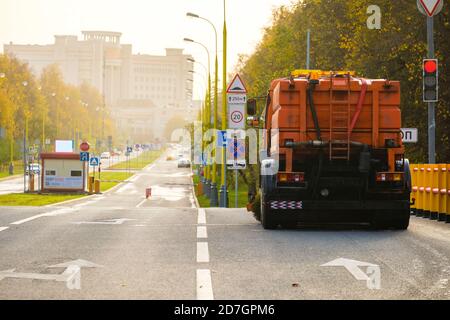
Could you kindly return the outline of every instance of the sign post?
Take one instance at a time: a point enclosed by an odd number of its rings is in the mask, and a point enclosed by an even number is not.
[[[236,130],[244,130],[245,126],[246,112],[245,112],[247,100],[247,90],[240,76],[236,74],[228,87],[227,92],[228,128]],[[228,159],[233,159],[234,162],[236,152],[233,153],[233,157],[227,157],[227,145],[223,144],[223,171],[223,184],[220,193],[220,207],[228,207],[228,197],[226,173],[226,169],[228,165]],[[229,139],[229,147],[233,147],[233,152],[235,146]],[[235,173],[236,187],[237,187],[237,170]],[[237,204],[237,189],[236,190],[236,206]],[[245,139],[244,141],[244,153],[245,151]],[[236,137],[233,142],[237,141]],[[245,152],[244,154],[244,160],[245,158]]]
[[[420,12],[427,16],[427,32],[428,54],[428,59],[435,59],[434,34],[434,16],[439,13],[443,6],[443,0],[417,0],[417,4]],[[436,131],[435,110],[436,102],[428,102],[428,144],[429,164],[436,164],[435,137]]]

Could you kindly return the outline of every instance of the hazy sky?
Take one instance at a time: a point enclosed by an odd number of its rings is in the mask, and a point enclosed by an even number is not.
[[[164,48],[171,47],[185,48],[187,52],[192,54],[206,64],[206,54],[197,46],[183,42],[185,36],[206,44],[210,49],[213,60],[214,46],[214,38],[212,29],[207,23],[197,19],[189,19],[185,15],[188,11],[196,13],[211,20],[217,26],[219,39],[219,52],[222,48],[223,0],[53,0],[0,0],[1,6],[0,31],[0,40],[2,44],[12,42],[20,44],[46,44],[53,43],[55,34],[63,34],[80,35],[81,30],[102,30],[123,32],[122,43],[132,43],[134,53],[164,54]],[[282,5],[289,5],[293,0],[227,0],[227,17],[229,46],[228,57],[229,70],[233,69],[239,53],[251,53],[262,36],[262,29],[270,23],[273,9]],[[197,96],[201,86],[196,89]]]

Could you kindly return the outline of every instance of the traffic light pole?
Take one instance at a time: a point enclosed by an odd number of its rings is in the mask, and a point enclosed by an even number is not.
[[[428,105],[428,146],[429,164],[436,164],[435,138],[436,131],[435,110],[436,102],[429,102]],[[428,58],[433,59],[435,58],[434,37],[433,31],[434,27],[434,17],[427,17],[427,31],[428,53]]]

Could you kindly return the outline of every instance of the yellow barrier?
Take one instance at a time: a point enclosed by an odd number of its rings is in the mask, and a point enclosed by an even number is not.
[[[417,216],[421,216],[435,220],[450,222],[450,164],[412,164],[410,166],[412,182],[412,187],[411,200],[416,202],[411,206],[412,210]]]

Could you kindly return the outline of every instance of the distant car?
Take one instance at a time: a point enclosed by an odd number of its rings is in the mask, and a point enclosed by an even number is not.
[[[38,174],[39,175],[41,171],[41,166],[37,163],[32,163],[28,165],[26,169],[26,175],[29,175],[30,173],[34,174]]]
[[[169,155],[166,157],[166,161],[171,161],[175,160],[175,157],[173,155]]]
[[[103,152],[101,155],[101,159],[109,159],[111,156],[110,152]]]
[[[191,163],[190,160],[183,158],[178,160],[178,168],[189,168],[191,167]]]

